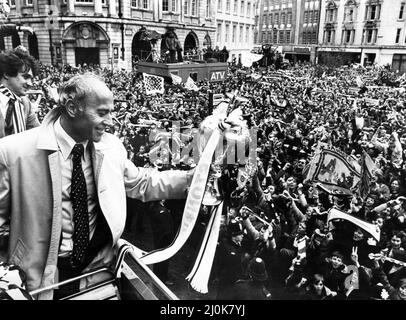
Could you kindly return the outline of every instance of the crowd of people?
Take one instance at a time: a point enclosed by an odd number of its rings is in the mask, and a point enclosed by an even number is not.
[[[405,184],[406,166],[405,89],[395,81],[387,82],[398,77],[386,69],[376,66],[368,68],[356,65],[333,68],[299,63],[282,72],[271,67],[260,70],[230,66],[229,75],[224,82],[199,82],[200,91],[188,91],[181,85],[165,84],[165,93],[149,97],[144,93],[142,76],[133,71],[103,69],[96,66],[63,67],[41,66],[35,86],[45,92],[38,106],[37,114],[40,121],[57,104],[52,91],[73,75],[89,71],[101,76],[114,94],[115,104],[113,115],[114,126],[109,130],[125,144],[128,158],[141,167],[154,167],[160,171],[176,169],[186,170],[197,166],[192,157],[181,158],[162,144],[164,134],[179,143],[181,148],[192,139],[201,122],[211,111],[209,93],[224,94],[234,92],[240,97],[233,102],[233,107],[239,106],[249,127],[257,130],[257,168],[244,187],[236,193],[238,165],[223,165],[222,177],[225,181],[223,193],[225,204],[219,241],[209,286],[216,291],[219,299],[406,299],[406,203]],[[362,197],[356,192],[349,196],[331,194],[310,181],[306,181],[306,169],[320,143],[351,156],[361,164],[362,152],[366,151],[374,162],[377,169],[373,173],[368,195]],[[169,200],[146,203],[128,199],[128,211],[135,213],[127,221],[127,229],[135,225],[135,233],[143,231],[143,216],[148,214],[153,222],[154,247],[164,247],[170,244],[180,224],[185,200]],[[376,225],[380,230],[380,238],[377,242],[363,229],[345,220],[327,222],[328,210],[333,207]],[[154,265],[154,270],[161,279],[169,284],[168,261]],[[37,95],[31,95],[32,101],[37,101]],[[206,208],[202,206],[202,221]],[[360,86],[358,78],[364,81]]]

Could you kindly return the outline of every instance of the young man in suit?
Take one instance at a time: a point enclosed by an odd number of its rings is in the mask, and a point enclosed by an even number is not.
[[[20,49],[0,53],[0,138],[27,130],[39,126],[39,122],[32,105],[26,95],[32,85],[33,78],[37,71],[37,67],[35,59],[27,53]]]

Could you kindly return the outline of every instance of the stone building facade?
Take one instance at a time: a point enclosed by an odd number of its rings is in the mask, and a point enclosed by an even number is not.
[[[212,14],[214,7],[210,0],[59,0],[10,0],[11,11],[8,17],[9,21],[30,26],[34,29],[35,33],[31,36],[21,33],[17,36],[4,38],[0,45],[7,49],[20,43],[27,47],[32,54],[45,64],[69,64],[74,65],[86,63],[96,63],[102,66],[114,67],[118,66],[128,69],[132,68],[134,59],[146,59],[150,57],[151,51],[155,47],[158,54],[164,54],[163,40],[159,39],[154,44],[144,39],[145,32],[150,36],[165,35],[168,30],[173,30],[181,45],[184,52],[211,45],[215,36],[215,18]]]

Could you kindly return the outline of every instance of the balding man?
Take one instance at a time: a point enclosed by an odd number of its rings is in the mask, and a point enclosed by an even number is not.
[[[47,115],[40,127],[0,139],[0,235],[10,237],[3,260],[21,267],[27,274],[29,291],[41,288],[101,266],[111,266],[115,261],[115,247],[124,229],[126,218],[126,195],[144,201],[185,198],[187,188],[191,181],[192,173],[183,171],[172,171],[158,172],[151,169],[138,168],[126,158],[126,150],[118,138],[104,131],[111,123],[111,112],[113,108],[113,94],[101,80],[93,75],[79,75],[70,79],[61,88],[59,106]],[[64,287],[55,291],[56,298],[71,294],[80,288]],[[48,291],[39,295],[37,299],[52,299],[54,292]]]

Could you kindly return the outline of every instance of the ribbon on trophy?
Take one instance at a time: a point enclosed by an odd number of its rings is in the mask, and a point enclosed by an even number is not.
[[[228,106],[228,102],[223,101],[218,106],[216,110],[216,114],[219,119],[218,125],[212,132],[207,142],[196,167],[192,180],[183,213],[181,225],[173,241],[168,247],[155,250],[144,254],[140,259],[147,265],[158,263],[169,259],[179,251],[188,239],[194,227],[198,216],[205,191],[213,156],[223,131],[230,126],[227,122],[220,119],[225,119]]]
[[[186,278],[190,283],[191,287],[195,290],[201,293],[208,293],[208,282],[210,275],[217,244],[220,229],[221,215],[223,207],[223,200],[221,203],[213,208],[210,220],[205,233],[203,241],[201,246],[196,260],[192,270]]]

